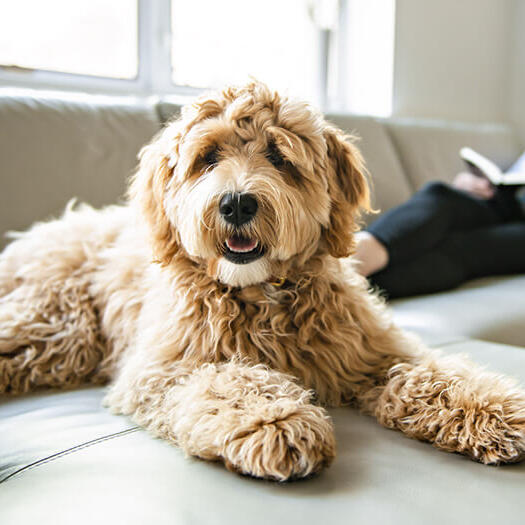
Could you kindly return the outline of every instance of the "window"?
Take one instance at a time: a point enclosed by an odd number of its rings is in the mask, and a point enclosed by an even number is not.
[[[0,83],[5,84],[139,94],[193,94],[207,88],[242,82],[251,76],[298,97],[309,100],[325,109],[388,115],[391,106],[394,22],[394,0],[68,0],[0,0]]]
[[[30,69],[36,69],[122,79],[131,79],[137,77],[138,61],[137,1],[123,0],[91,0],[82,2],[66,0],[48,0],[44,1],[18,0],[9,2],[2,0],[0,3],[2,15],[0,19],[0,63]]]
[[[388,116],[392,111],[393,78],[394,72],[395,4],[395,0],[351,0],[347,2],[341,15],[344,34],[340,35],[342,52],[339,58],[345,60],[346,67],[341,68],[340,88],[334,106],[342,107],[351,112]]]
[[[317,64],[317,47],[318,29],[309,12],[308,0],[266,0],[262,1],[230,0],[213,1],[207,0],[172,0],[172,77],[175,84],[203,87],[214,87],[226,84],[243,82],[250,76],[264,81],[276,88],[285,90],[311,100],[316,98]]]

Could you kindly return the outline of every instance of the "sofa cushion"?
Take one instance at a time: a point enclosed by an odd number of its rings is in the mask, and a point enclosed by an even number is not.
[[[143,144],[150,140],[160,125],[153,107],[132,98],[70,95],[66,98],[29,92],[15,95],[9,90],[0,90],[0,179],[1,183],[0,200],[0,249],[5,243],[4,232],[25,229],[33,222],[61,213],[68,201],[75,197],[96,206],[114,203],[123,195],[126,179],[136,165],[137,154]]]
[[[437,337],[454,339],[459,337],[480,339],[525,347],[525,275],[488,278],[472,281],[454,290],[428,295],[396,300],[392,302],[395,321],[404,328],[417,333],[427,340],[432,340]]]
[[[440,121],[409,119],[393,119],[384,121],[385,125],[391,136],[400,158],[405,171],[414,189],[418,189],[428,181],[439,180],[450,182],[457,173],[465,170],[465,166],[459,157],[459,149],[464,146],[469,146],[492,160],[504,170],[510,166],[517,158],[522,150],[511,127],[503,124],[471,124]]]
[[[15,399],[2,399],[0,414],[2,433],[0,437],[0,482],[4,481],[26,469],[36,467],[43,460],[57,460],[59,456],[73,453],[79,446],[86,447],[98,442],[102,439],[106,440],[126,433],[136,428],[126,418],[114,417],[109,411],[103,410],[101,405],[103,392],[102,388],[88,388],[75,391],[56,393],[35,394]]]
[[[161,100],[157,102],[155,107],[158,117],[162,124],[166,124],[170,120],[174,119],[180,116],[181,110],[181,104],[180,104],[166,100]]]
[[[2,455],[0,478],[11,475],[0,487],[1,525],[70,525],[125,523],[129,525],[152,523],[158,525],[195,523],[202,524],[295,524],[402,523],[406,525],[460,523],[519,525],[523,522],[523,486],[525,463],[488,468],[461,456],[438,451],[428,444],[408,439],[400,433],[380,427],[373,419],[352,409],[332,410],[338,444],[338,455],[333,465],[319,476],[304,481],[280,484],[244,478],[226,471],[221,465],[185,458],[181,451],[160,440],[154,439],[125,418],[111,415],[99,405],[104,391],[98,388],[6,400],[0,406],[0,448]],[[468,352],[478,361],[504,373],[515,375],[525,384],[525,354],[523,350],[501,345],[470,341],[446,346],[444,350],[449,353]]]

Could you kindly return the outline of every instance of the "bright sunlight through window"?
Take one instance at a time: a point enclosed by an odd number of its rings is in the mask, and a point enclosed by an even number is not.
[[[28,68],[113,78],[130,79],[137,75],[138,57],[137,0],[91,0],[87,1],[55,0],[36,1],[32,0],[0,0],[0,64]]]

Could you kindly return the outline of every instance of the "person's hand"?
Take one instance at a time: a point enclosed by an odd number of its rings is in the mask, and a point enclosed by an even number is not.
[[[472,195],[481,199],[487,200],[493,197],[495,193],[495,189],[488,179],[480,177],[468,172],[462,172],[457,174],[452,183],[452,186],[456,188],[464,191]]]

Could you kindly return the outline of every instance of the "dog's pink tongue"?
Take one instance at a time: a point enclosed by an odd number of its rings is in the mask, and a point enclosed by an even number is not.
[[[256,239],[245,238],[243,237],[234,236],[228,239],[227,239],[226,243],[228,247],[231,251],[238,252],[249,252],[253,250],[258,244]]]

